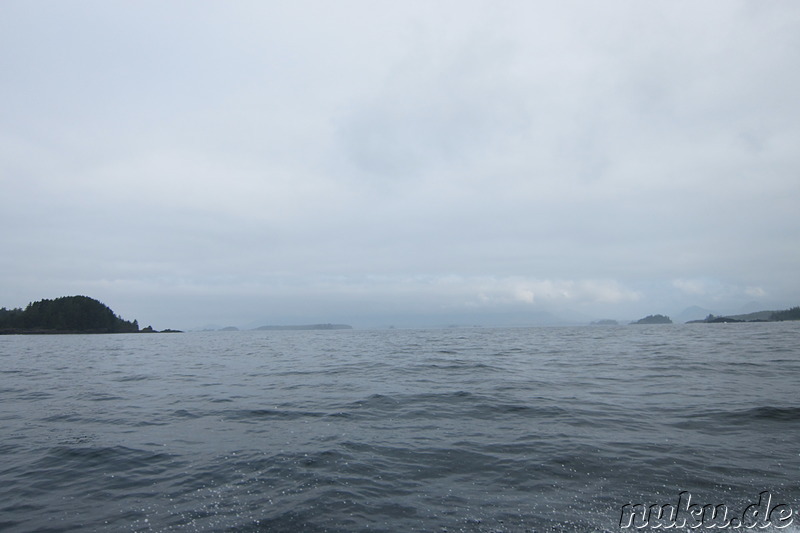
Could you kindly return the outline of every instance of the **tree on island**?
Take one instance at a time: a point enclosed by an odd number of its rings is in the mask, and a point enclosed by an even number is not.
[[[730,317],[722,316],[717,316],[710,314],[701,322],[710,323],[733,323],[744,322],[741,320],[735,319]]]
[[[772,311],[760,311],[746,314],[729,316],[716,316],[710,313],[705,319],[699,320],[694,320],[687,322],[691,324],[696,323],[732,323],[747,322],[751,323],[756,322],[795,321],[800,320],[800,306],[796,306],[789,309]]]
[[[136,333],[140,331],[137,320],[127,321],[118,316],[109,308],[97,300],[84,296],[67,296],[52,300],[46,299],[31,303],[24,309],[0,309],[0,332],[25,333]]]
[[[770,320],[775,321],[800,320],[800,306],[796,306],[786,310],[776,311],[771,314]]]
[[[654,315],[649,315],[633,323],[634,324],[673,324],[672,320],[667,316],[659,314]]]

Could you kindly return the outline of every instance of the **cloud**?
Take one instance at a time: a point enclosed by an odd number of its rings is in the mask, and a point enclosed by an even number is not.
[[[749,296],[759,298],[764,298],[767,294],[765,290],[759,287],[746,287],[744,292]]]
[[[706,294],[708,290],[706,281],[698,280],[677,279],[672,282],[673,286],[688,294],[695,295],[702,295]]]
[[[364,2],[273,4],[246,1],[224,6],[204,1],[172,4],[138,3],[137,7],[89,2],[43,11],[18,1],[0,6],[0,60],[7,78],[0,91],[8,105],[0,122],[0,223],[15,230],[0,234],[0,288],[13,305],[69,291],[105,293],[91,296],[136,299],[137,290],[175,300],[174,313],[194,311],[203,298],[256,312],[258,299],[274,299],[297,316],[319,309],[358,308],[365,314],[396,310],[570,307],[593,313],[654,312],[652,307],[775,298],[796,306],[800,184],[798,70],[788,68],[800,55],[800,8],[793,5],[714,2],[707,4],[493,4],[484,2],[375,4]]]

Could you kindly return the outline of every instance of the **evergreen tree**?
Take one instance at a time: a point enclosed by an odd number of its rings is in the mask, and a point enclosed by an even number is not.
[[[13,330],[51,332],[110,333],[139,332],[138,323],[126,321],[114,314],[112,310],[102,303],[86,296],[71,296],[57,298],[53,300],[45,299],[28,304],[24,311],[19,309],[14,310],[0,309],[0,330]]]

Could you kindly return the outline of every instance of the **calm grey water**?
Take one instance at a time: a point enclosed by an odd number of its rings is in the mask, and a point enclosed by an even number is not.
[[[800,507],[800,323],[557,328],[186,333],[181,335],[0,336],[0,529],[7,531],[429,531],[434,532],[619,531],[620,509],[625,503],[676,504],[679,492],[688,490],[699,504],[725,504],[737,511],[758,500],[758,493],[769,489],[776,502],[789,504],[798,518],[786,531],[798,531]]]

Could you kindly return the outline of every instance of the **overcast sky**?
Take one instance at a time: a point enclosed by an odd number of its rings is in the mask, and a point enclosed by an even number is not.
[[[1,1],[0,14],[0,306],[19,307],[39,299],[83,293],[101,300],[123,316],[158,328],[346,321],[356,326],[408,323],[492,322],[491,317],[533,317],[542,312],[584,318],[634,318],[699,305],[717,312],[733,312],[749,304],[766,310],[800,304],[800,4],[793,1],[618,2],[332,1]]]

